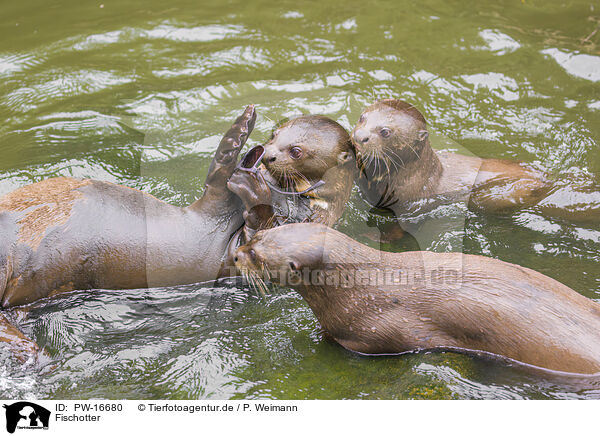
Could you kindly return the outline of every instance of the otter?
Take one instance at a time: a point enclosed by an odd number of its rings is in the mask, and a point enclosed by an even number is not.
[[[265,146],[264,164],[269,173],[276,179],[280,186],[289,187],[296,191],[306,191],[320,181],[324,183],[306,194],[309,203],[311,216],[295,217],[296,221],[304,220],[333,226],[341,216],[351,194],[356,174],[352,144],[348,132],[339,124],[328,117],[317,115],[310,115],[296,118],[284,124],[273,132],[272,138]]]
[[[254,127],[256,112],[251,104],[235,122],[220,142],[209,168],[203,197],[186,207],[176,207],[139,190],[107,182],[60,177],[25,186],[0,198],[0,308],[5,309],[27,304],[45,297],[72,290],[99,289],[128,289],[183,284],[214,280],[226,260],[227,248],[232,237],[244,224],[241,200],[227,188],[227,182],[236,167],[238,155]],[[10,343],[25,354],[38,349],[35,344],[25,345],[26,339],[4,314],[0,313],[0,341]]]
[[[581,374],[594,374],[600,372],[600,305],[553,279],[530,269],[487,257],[457,253],[435,253],[423,251],[398,253],[382,252],[366,246],[333,229],[314,223],[296,223],[258,232],[253,239],[235,252],[234,262],[246,274],[270,280],[279,285],[292,287],[304,298],[328,335],[348,350],[366,354],[384,354],[423,350],[447,349],[469,353],[488,353],[514,360],[539,369]]]
[[[291,222],[318,222],[332,227],[341,216],[350,197],[357,173],[353,150],[349,134],[342,126],[330,118],[319,115],[304,115],[286,122],[274,130],[270,139],[263,146],[255,147],[263,150],[248,153],[261,154],[260,165],[256,160],[260,157],[254,156],[247,165],[243,165],[234,172],[228,183],[229,189],[241,198],[244,204],[245,227],[240,233],[237,246],[251,239],[256,231]],[[252,166],[254,163],[256,170],[250,171],[243,166]],[[231,252],[238,247],[232,244]]]
[[[447,152],[434,151],[431,147],[425,118],[417,108],[406,102],[395,99],[385,99],[376,102],[364,110],[352,132],[352,140],[362,174],[359,180],[359,187],[368,202],[378,208],[392,209],[397,215],[416,208],[418,203],[435,203],[441,201],[465,201],[472,210],[495,214],[511,213],[521,208],[536,207],[544,214],[573,220],[579,222],[597,223],[600,218],[600,190],[590,186],[568,189],[551,181],[547,175],[520,162],[497,159],[486,159]]]

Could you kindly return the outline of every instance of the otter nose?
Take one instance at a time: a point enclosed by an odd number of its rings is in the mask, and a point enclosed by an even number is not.
[[[370,135],[366,132],[362,130],[358,130],[354,132],[354,139],[355,143],[360,143],[364,144],[368,142],[369,141]]]
[[[240,250],[239,249],[235,251],[233,259],[234,264],[237,264],[242,261],[244,257],[244,253]]]
[[[277,160],[276,155],[276,151],[271,148],[273,147],[267,148],[268,144],[265,147],[265,153],[263,157],[262,161],[268,164],[271,163],[275,162]]]

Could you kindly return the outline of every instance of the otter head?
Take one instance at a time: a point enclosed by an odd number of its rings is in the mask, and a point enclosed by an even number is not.
[[[282,182],[286,179],[316,181],[321,180],[327,171],[339,165],[344,165],[353,160],[352,146],[349,135],[343,127],[336,122],[324,116],[312,115],[307,115],[290,120],[275,130],[272,137],[265,145],[265,154],[262,161],[271,174]]]
[[[319,268],[323,265],[326,248],[326,240],[330,230],[326,225],[313,223],[289,224],[258,232],[250,241],[236,250],[234,256],[235,265],[242,271],[251,271],[262,274],[263,271],[276,272],[286,274],[295,274],[305,269]]]
[[[318,276],[331,270],[337,271],[344,258],[348,256],[348,238],[323,224],[309,223],[288,224],[259,232],[247,243],[236,250],[233,259],[237,268],[252,279],[258,278],[268,280],[282,286],[289,286],[300,292],[304,298],[310,299],[311,295],[305,293],[309,288],[314,290],[321,285]]]
[[[420,159],[422,152],[429,145],[425,117],[413,106],[398,99],[385,99],[376,102],[365,109],[352,132],[352,140],[359,163],[367,166],[377,160],[387,162],[387,169],[399,168],[410,162]]]

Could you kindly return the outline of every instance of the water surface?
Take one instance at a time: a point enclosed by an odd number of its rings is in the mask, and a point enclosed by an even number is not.
[[[185,205],[199,197],[210,159],[221,135],[247,103],[256,103],[259,117],[250,145],[263,142],[279,119],[303,113],[326,114],[350,129],[364,105],[390,95],[410,101],[423,111],[442,149],[458,144],[478,156],[523,160],[558,177],[598,179],[600,165],[600,29],[600,7],[593,1],[409,1],[249,2],[147,1],[142,5],[128,0],[87,2],[27,0],[0,4],[0,195],[27,184],[58,175],[96,178],[139,188],[173,204]],[[264,298],[245,288],[193,285],[167,289],[79,292],[33,304],[28,314],[12,310],[23,330],[49,351],[59,366],[52,374],[40,374],[17,364],[0,351],[0,396],[32,398],[152,398],[175,399],[271,398],[292,399],[336,398],[588,398],[600,396],[598,389],[532,375],[504,364],[448,353],[408,355],[401,358],[370,359],[358,357],[322,339],[317,321],[302,299],[290,289],[277,289]],[[528,210],[511,217],[469,216],[460,241],[465,252],[490,256],[542,271],[590,298],[600,299],[600,229],[541,217]],[[373,217],[359,195],[355,194],[338,228],[365,243],[365,222],[375,229],[386,217]],[[384,244],[383,248],[398,251],[407,247]]]

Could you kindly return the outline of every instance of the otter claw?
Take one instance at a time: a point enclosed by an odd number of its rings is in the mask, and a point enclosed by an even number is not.
[[[226,182],[233,172],[235,168],[237,157],[242,148],[245,144],[254,127],[256,119],[256,113],[254,105],[252,104],[247,106],[243,114],[238,117],[224,136],[220,142],[209,170],[206,181],[206,185],[211,185],[220,189],[225,188]]]
[[[256,112],[253,104],[247,106],[243,114],[237,118],[230,129],[224,136],[219,146],[232,147],[238,149],[244,145],[254,127],[256,119]]]

